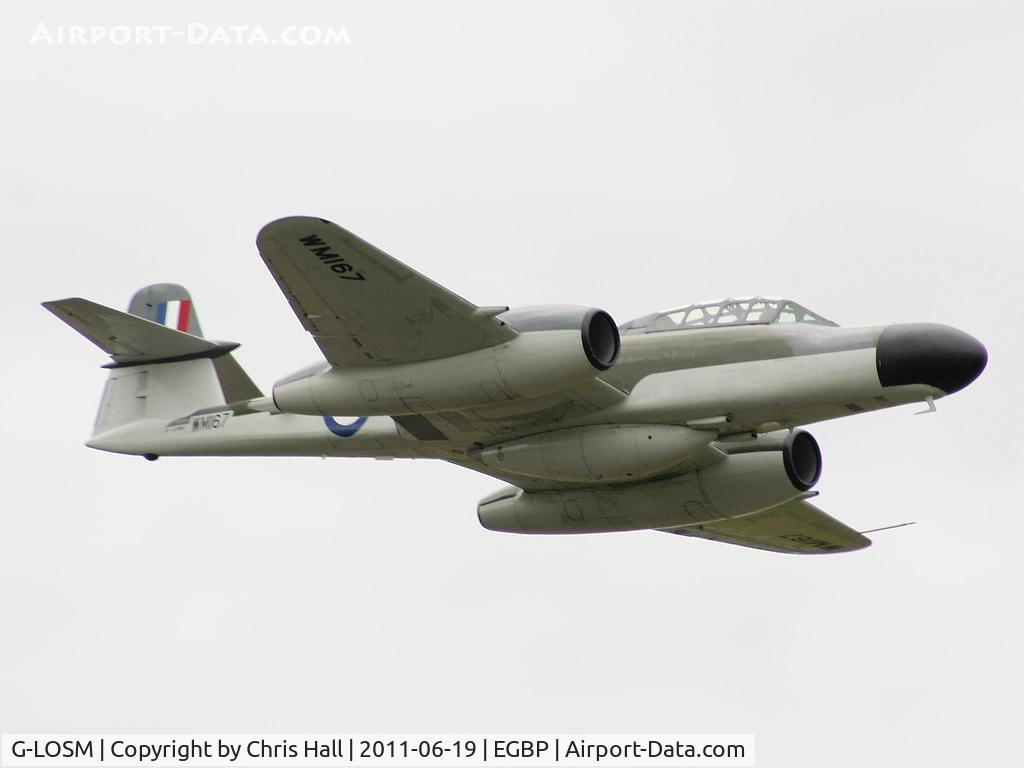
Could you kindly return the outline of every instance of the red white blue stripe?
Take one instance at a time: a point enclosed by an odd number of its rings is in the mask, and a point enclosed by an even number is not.
[[[191,299],[168,301],[157,304],[155,322],[162,325],[184,332],[188,332],[192,306]]]

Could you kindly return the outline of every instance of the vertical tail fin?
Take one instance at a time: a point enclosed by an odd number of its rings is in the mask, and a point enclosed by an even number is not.
[[[144,419],[180,417],[205,407],[262,397],[262,393],[230,354],[239,344],[206,340],[202,336],[195,307],[187,290],[176,284],[158,284],[143,288],[133,295],[128,314],[76,297],[46,303],[42,305],[106,352],[114,361],[103,367],[112,368],[102,397],[93,432],[94,442],[97,436]],[[116,441],[102,441],[104,445],[121,445]]]

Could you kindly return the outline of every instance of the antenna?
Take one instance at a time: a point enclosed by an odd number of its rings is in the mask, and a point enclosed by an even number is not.
[[[865,534],[889,530],[893,529],[913,525],[918,521],[910,521],[892,525],[861,531],[858,532],[861,534]]]

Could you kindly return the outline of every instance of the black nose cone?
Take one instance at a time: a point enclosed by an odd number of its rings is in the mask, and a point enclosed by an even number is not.
[[[974,381],[986,367],[988,357],[985,347],[970,335],[951,327],[935,324],[901,324],[887,327],[880,335],[876,352],[878,379],[884,387],[911,384],[926,384],[937,388],[948,394],[958,391]]]

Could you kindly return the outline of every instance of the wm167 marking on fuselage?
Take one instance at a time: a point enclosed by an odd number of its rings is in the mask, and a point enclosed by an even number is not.
[[[308,248],[340,278],[348,280],[365,280],[364,276],[360,273],[339,254],[331,252],[331,247],[324,242],[318,235],[314,234],[299,239],[300,242]]]
[[[191,431],[194,432],[218,429],[224,426],[233,412],[231,411],[223,411],[219,412],[194,415],[190,417]]]

